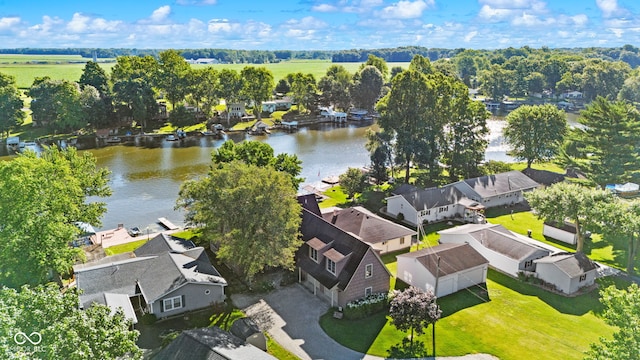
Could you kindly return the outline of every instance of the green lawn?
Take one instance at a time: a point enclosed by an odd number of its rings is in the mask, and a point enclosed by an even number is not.
[[[348,202],[348,195],[344,192],[340,186],[335,186],[326,190],[323,194],[329,197],[318,204],[320,208],[325,208],[335,206],[343,207],[347,206]]]
[[[144,240],[140,240],[127,243],[119,245],[117,245],[104,249],[107,256],[109,256],[124,253],[133,251],[141,246],[149,240],[145,239],[142,239]]]
[[[438,356],[456,356],[472,353],[488,353],[503,359],[581,359],[591,343],[597,341],[600,336],[610,337],[614,330],[596,315],[600,308],[597,292],[570,298],[559,296],[494,271],[490,269],[487,284],[489,299],[482,289],[465,290],[438,300],[444,313],[436,328],[437,352]],[[342,344],[355,350],[377,356],[397,356],[401,357],[424,356],[424,352],[411,352],[402,345],[402,340],[409,334],[398,331],[390,322],[384,312],[358,321],[336,320],[329,314],[322,317],[320,323],[327,334]],[[414,341],[424,343],[431,354],[431,327],[426,334],[418,337]]]

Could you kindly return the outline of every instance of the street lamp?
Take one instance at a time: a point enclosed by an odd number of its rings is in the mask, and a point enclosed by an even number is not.
[[[149,241],[150,237],[150,230],[149,226],[146,227],[147,237],[147,241]]]

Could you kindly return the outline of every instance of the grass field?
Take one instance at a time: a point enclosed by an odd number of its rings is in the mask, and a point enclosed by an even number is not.
[[[62,55],[0,55],[0,72],[11,75],[15,77],[19,88],[28,89],[36,77],[48,76],[57,80],[79,81],[85,63],[74,63],[91,60],[80,56]],[[278,63],[258,65],[254,64],[226,64],[204,65],[192,65],[195,69],[210,66],[218,70],[225,68],[241,71],[245,66],[264,66],[272,72],[276,83],[290,73],[312,73],[317,81],[325,74],[328,67],[335,64],[344,66],[351,73],[356,72],[361,63],[333,63],[327,60],[294,60]],[[109,74],[115,63],[100,63],[101,67]],[[396,66],[408,67],[408,63],[387,63],[389,69]]]
[[[438,300],[444,314],[436,328],[437,356],[456,356],[472,353],[488,353],[503,359],[582,359],[584,351],[588,350],[590,343],[597,342],[600,336],[610,337],[614,330],[598,316],[600,309],[597,291],[572,298],[563,297],[490,270],[487,282],[488,292],[481,288],[456,293]],[[418,349],[412,349],[402,343],[408,334],[397,330],[391,323],[386,313],[382,312],[365,319],[353,321],[335,319],[329,314],[322,317],[320,322],[325,332],[344,345],[361,352],[384,357],[423,357],[431,354],[431,327],[426,334],[414,338],[414,344],[418,342]]]

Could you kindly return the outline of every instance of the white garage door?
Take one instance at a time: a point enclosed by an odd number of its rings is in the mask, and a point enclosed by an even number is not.
[[[458,288],[463,289],[483,282],[483,268],[468,271],[460,273],[458,277]]]
[[[445,296],[454,292],[455,292],[454,285],[454,279],[452,278],[449,278],[445,279],[440,279],[438,283],[438,292],[437,297]]]

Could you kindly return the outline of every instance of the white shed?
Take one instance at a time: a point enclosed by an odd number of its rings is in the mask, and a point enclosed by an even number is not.
[[[489,261],[468,244],[442,244],[437,246],[423,249],[418,251],[397,255],[397,277],[406,283],[417,287],[425,291],[430,290],[434,291],[437,278],[437,297],[445,296],[466,288],[486,282]]]
[[[562,226],[554,222],[545,222],[543,226],[543,235],[563,242],[569,244],[575,245],[577,242],[577,233],[576,228],[574,224],[569,222],[565,222]]]
[[[534,261],[537,263],[536,272],[538,278],[548,283],[555,285],[558,290],[568,294],[574,293],[580,289],[594,284],[598,265],[591,261],[587,256],[581,253],[558,253]]]

